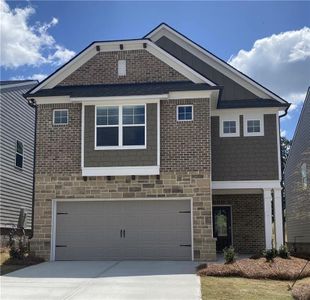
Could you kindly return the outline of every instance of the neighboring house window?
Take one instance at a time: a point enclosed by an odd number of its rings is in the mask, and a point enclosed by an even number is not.
[[[264,134],[264,116],[262,115],[256,115],[252,114],[254,115],[245,115],[244,118],[244,136],[263,136]]]
[[[307,189],[307,184],[308,186],[307,179],[307,167],[306,163],[304,163],[301,165],[301,169],[302,183],[302,187],[304,190]]]
[[[226,134],[232,133],[236,133],[236,121],[223,121],[223,133]]]
[[[180,121],[192,121],[193,119],[193,106],[191,105],[181,105],[177,106],[177,120]]]
[[[119,60],[118,63],[118,76],[126,76],[126,60]]]
[[[221,116],[220,117],[220,137],[238,137],[240,136],[239,123],[239,115],[233,115],[225,114]]]
[[[15,162],[15,166],[22,169],[23,168],[24,152],[24,148],[23,143],[17,140],[16,145],[16,151]]]
[[[68,109],[56,109],[54,110],[53,111],[53,124],[56,125],[67,125],[68,123]]]
[[[146,105],[121,105],[119,106],[96,106],[96,136],[95,149],[143,149],[146,145]]]

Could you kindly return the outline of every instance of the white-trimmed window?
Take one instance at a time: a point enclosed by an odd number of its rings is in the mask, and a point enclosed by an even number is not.
[[[252,114],[250,115],[244,115],[244,136],[263,136],[264,134],[264,115],[258,115]]]
[[[146,105],[120,105],[118,106],[96,106],[96,115],[95,119],[96,124],[95,141],[95,150],[124,149],[146,149]]]
[[[305,163],[304,162],[301,166],[301,171],[302,185],[302,189],[306,190],[308,185],[307,178],[307,164]]]
[[[126,60],[118,60],[118,76],[126,76]]]
[[[16,141],[16,145],[15,162],[15,166],[18,168],[23,169],[24,152],[24,146],[22,142],[18,140]]]
[[[178,105],[177,108],[177,121],[192,121],[193,119],[193,105]]]
[[[67,125],[68,123],[69,116],[68,109],[54,109],[53,112],[53,124],[56,125]]]
[[[224,116],[220,116],[220,137],[238,137],[240,136],[239,123],[239,115],[222,115]]]

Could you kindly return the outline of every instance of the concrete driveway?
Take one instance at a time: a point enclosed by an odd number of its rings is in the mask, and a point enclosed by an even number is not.
[[[183,300],[200,299],[200,278],[194,274],[196,264],[192,262],[156,261],[123,261],[119,262],[111,261],[107,262],[101,261],[89,261],[69,262],[49,262],[30,267],[2,276],[1,277],[1,300],[7,299],[11,300],[20,299],[42,300],[57,299],[79,299],[83,300],[92,299],[157,299],[164,299]]]

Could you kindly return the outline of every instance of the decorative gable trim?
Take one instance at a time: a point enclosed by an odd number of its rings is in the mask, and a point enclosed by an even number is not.
[[[258,83],[213,54],[191,40],[168,25],[164,23],[162,23],[144,37],[150,39],[154,42],[158,41],[161,37],[165,36],[182,47],[186,50],[190,52],[209,65],[233,80],[259,97],[264,98],[271,98],[288,105],[287,101],[283,99]]]
[[[174,69],[187,78],[195,83],[206,83],[212,86],[216,86],[216,84],[203,76],[164,50],[159,47],[151,41],[146,39],[142,39],[140,40],[117,41],[99,42],[95,42],[91,44],[83,50],[67,63],[53,73],[34,88],[27,93],[31,95],[41,89],[53,88],[85,63],[99,52],[104,52],[128,50],[139,50],[144,49]]]

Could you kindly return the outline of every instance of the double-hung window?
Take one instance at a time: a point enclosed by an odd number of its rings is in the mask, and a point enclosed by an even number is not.
[[[146,144],[146,105],[121,105],[117,106],[96,106],[96,140],[95,149],[137,149],[145,148]]]
[[[236,121],[223,121],[223,133],[226,134],[232,134],[236,133]]]
[[[15,166],[21,169],[23,168],[24,152],[24,148],[23,143],[17,140],[16,143],[16,147],[15,162]]]
[[[53,124],[56,125],[67,125],[68,123],[68,109],[56,109],[54,110],[53,111]]]
[[[192,121],[193,119],[193,105],[178,105],[177,108],[177,121]]]

